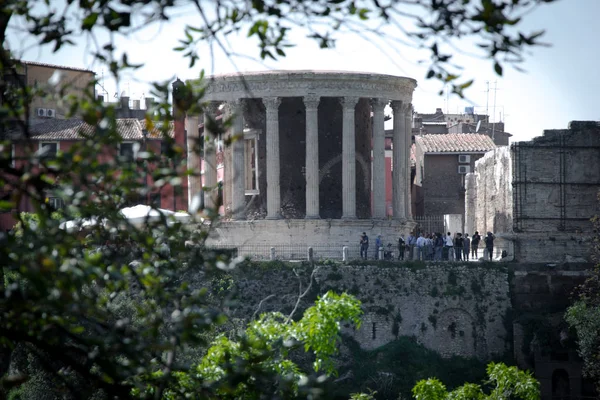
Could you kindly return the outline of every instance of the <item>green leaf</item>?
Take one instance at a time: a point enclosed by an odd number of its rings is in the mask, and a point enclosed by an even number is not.
[[[497,62],[495,62],[494,67],[495,72],[500,76],[502,76],[503,72],[503,69],[501,65]]]
[[[98,13],[94,12],[92,12],[83,19],[82,24],[82,29],[85,30],[91,31],[92,29],[95,25],[98,19],[99,15]]]

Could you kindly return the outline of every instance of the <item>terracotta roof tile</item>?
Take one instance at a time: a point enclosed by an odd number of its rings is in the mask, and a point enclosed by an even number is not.
[[[427,134],[425,135],[419,135],[415,136],[415,140],[421,147],[424,153],[455,152],[486,152],[497,147],[489,136],[481,134]]]
[[[22,60],[16,60],[16,62],[26,65],[38,66],[57,69],[68,70],[84,72],[91,73],[95,75],[95,72],[91,70],[83,68],[74,67],[68,66],[64,66],[51,64],[39,62]]]
[[[45,119],[41,120],[33,120],[30,126],[30,137],[35,140],[79,140],[83,138],[83,135],[93,135],[95,131],[95,127],[77,119]],[[135,118],[116,119],[117,130],[121,135],[124,140],[143,140],[143,131],[146,127],[146,121],[141,121]],[[162,133],[156,125],[148,136],[151,139],[158,139],[162,137]],[[174,134],[173,124],[170,122],[168,133],[172,138]],[[19,137],[19,131],[9,132],[12,137]]]

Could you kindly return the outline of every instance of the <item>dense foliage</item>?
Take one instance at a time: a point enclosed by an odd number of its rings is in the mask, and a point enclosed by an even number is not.
[[[540,394],[539,383],[533,378],[529,372],[521,371],[514,367],[509,367],[503,364],[490,363],[487,368],[487,372],[489,381],[485,383],[491,387],[490,393],[486,394],[484,388],[477,384],[467,383],[459,387],[448,393],[444,384],[440,381],[436,379],[430,379],[419,381],[413,389],[413,395],[416,400],[459,400],[476,399],[481,400],[488,399],[492,400],[509,399],[536,400],[540,400]]]
[[[596,261],[599,262],[591,272],[591,276],[578,288],[576,301],[567,311],[565,318],[571,327],[576,331],[578,340],[578,351],[584,362],[584,371],[587,376],[593,380],[596,386],[596,390],[600,392],[600,216],[595,216],[593,222],[597,233],[595,238],[594,255]],[[597,197],[600,203],[600,192]]]

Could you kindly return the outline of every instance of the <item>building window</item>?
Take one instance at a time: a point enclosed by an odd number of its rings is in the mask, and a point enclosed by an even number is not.
[[[133,161],[136,155],[139,148],[139,144],[138,143],[130,142],[124,142],[119,145],[119,157],[125,161],[129,161],[129,162]]]
[[[40,145],[40,158],[47,159],[51,159],[55,158],[58,152],[59,148],[59,143],[57,142],[41,142]]]
[[[161,140],[161,155],[165,155],[168,153],[170,146],[170,142],[165,139]]]
[[[258,179],[258,137],[257,132],[253,130],[249,130],[244,133],[245,169],[245,194],[250,195],[259,194]]]
[[[47,199],[47,203],[49,207],[53,210],[57,210],[62,209],[65,207],[64,201],[62,198],[56,197],[48,197]]]

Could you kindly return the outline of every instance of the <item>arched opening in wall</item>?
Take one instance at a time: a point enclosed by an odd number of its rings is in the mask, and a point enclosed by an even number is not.
[[[558,369],[553,372],[552,377],[552,400],[570,400],[570,384],[569,375],[566,370],[562,369]]]

